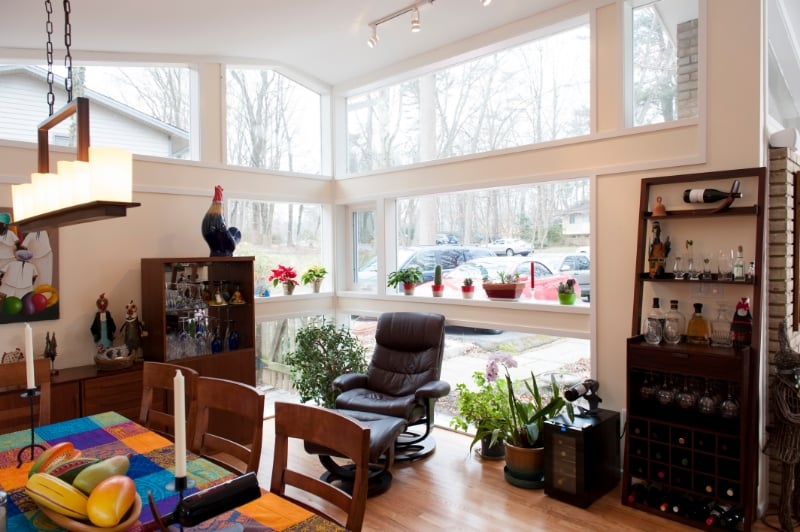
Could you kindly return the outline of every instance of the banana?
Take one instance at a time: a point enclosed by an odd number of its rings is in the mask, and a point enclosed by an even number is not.
[[[73,444],[68,441],[64,441],[56,444],[42,452],[33,463],[28,473],[29,477],[38,472],[45,472],[56,464],[66,460],[70,460],[81,456],[81,451],[75,449]]]
[[[47,284],[41,284],[34,287],[32,291],[35,294],[49,294],[49,298],[48,296],[47,299],[46,307],[50,307],[54,305],[58,302],[59,298],[58,292],[56,288],[51,285]]]
[[[68,483],[71,484],[79,473],[87,467],[99,461],[99,459],[87,457],[79,457],[61,461],[54,464],[42,472],[55,476]]]
[[[74,519],[88,520],[87,507],[88,497],[78,489],[56,477],[45,473],[36,473],[28,479],[25,489],[27,494],[40,506]]]

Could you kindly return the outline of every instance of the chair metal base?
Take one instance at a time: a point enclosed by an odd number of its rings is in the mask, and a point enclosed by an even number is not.
[[[351,464],[343,465],[337,464],[330,455],[319,455],[320,461],[327,471],[320,476],[321,480],[328,483],[334,484],[347,493],[352,494],[353,486],[353,480],[355,476],[355,466]],[[371,497],[379,495],[385,492],[389,489],[393,478],[392,474],[386,467],[370,464],[368,479],[367,497]]]
[[[395,462],[401,462],[408,463],[424,459],[435,451],[436,445],[434,438],[430,435],[418,442],[419,436],[413,433],[405,432],[400,435],[395,444]],[[404,442],[404,439],[408,439],[412,441]]]

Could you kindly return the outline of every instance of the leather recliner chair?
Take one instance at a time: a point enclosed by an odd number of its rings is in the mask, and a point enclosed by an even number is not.
[[[396,461],[411,461],[425,457],[434,451],[435,443],[430,435],[434,422],[434,407],[436,400],[447,395],[451,385],[440,379],[444,348],[445,317],[439,314],[406,312],[383,313],[378,319],[375,337],[376,346],[366,374],[347,374],[337,377],[332,384],[340,392],[335,403],[337,409],[363,411],[405,419],[408,427],[395,442]]]

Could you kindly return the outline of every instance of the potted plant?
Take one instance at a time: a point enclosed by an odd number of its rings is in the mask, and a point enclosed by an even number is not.
[[[342,326],[338,328],[332,323],[324,319],[312,321],[296,332],[294,350],[284,356],[284,362],[290,369],[294,387],[299,394],[302,402],[312,401],[321,406],[334,409],[337,392],[332,385],[334,378],[346,373],[364,373],[367,368],[365,357],[366,349],[346,327]]]
[[[480,455],[485,458],[498,458],[504,456],[504,436],[508,430],[508,406],[507,391],[504,382],[489,379],[484,371],[475,371],[472,376],[474,385],[478,388],[471,388],[465,383],[459,383],[455,386],[456,396],[455,403],[458,413],[450,420],[450,425],[456,429],[467,432],[473,427],[476,435],[470,445],[470,450],[481,441]]]
[[[559,283],[558,290],[558,296],[560,304],[565,305],[571,305],[575,303],[576,299],[575,287],[576,283],[575,279],[571,278],[564,282]]]
[[[463,281],[461,289],[462,291],[462,295],[464,299],[472,299],[474,294],[474,289],[475,289],[472,278],[467,277]]]
[[[562,396],[554,375],[550,377],[551,394],[547,402],[541,394],[533,370],[530,380],[523,381],[527,392],[524,396],[517,396],[508,368],[518,366],[512,356],[503,353],[490,356],[486,372],[488,378],[499,374],[498,364],[505,368],[505,381],[508,403],[508,429],[504,435],[506,456],[506,479],[516,486],[530,488],[542,486],[544,466],[543,428],[545,420],[557,417],[566,407],[570,420],[574,419],[573,407]]]
[[[415,286],[422,283],[424,279],[421,270],[415,267],[411,267],[407,268],[403,268],[389,274],[387,278],[387,286],[395,288],[402,285],[405,295],[413,295]]]
[[[517,301],[521,295],[526,285],[525,281],[519,281],[519,273],[511,273],[499,272],[498,277],[499,281],[490,281],[488,277],[483,277],[483,288],[487,296],[491,300],[510,300]]]
[[[442,283],[442,269],[441,265],[437,264],[434,271],[434,281],[432,287],[432,292],[434,297],[443,297],[444,286]]]
[[[284,295],[291,295],[293,292],[295,287],[299,284],[295,279],[297,274],[293,267],[289,267],[280,265],[275,269],[270,270],[272,273],[268,280],[272,282],[276,288],[279,284],[283,286],[284,291]]]
[[[312,284],[313,292],[315,293],[319,293],[322,280],[328,273],[324,266],[317,265],[313,265],[306,270],[301,276],[301,280],[304,285]]]

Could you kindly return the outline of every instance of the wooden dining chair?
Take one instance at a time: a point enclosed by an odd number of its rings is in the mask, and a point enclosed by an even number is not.
[[[175,364],[145,361],[143,365],[143,390],[139,418],[140,424],[169,439],[174,441],[174,380],[177,371],[181,371],[185,381],[187,433],[189,439],[193,433],[196,386],[196,379],[200,376],[196,370]]]
[[[275,442],[270,491],[340,524],[350,531],[357,532],[361,531],[365,512],[368,486],[370,430],[355,420],[331,410],[311,405],[275,402]],[[355,471],[351,492],[346,492],[333,484],[290,468],[288,457],[288,438],[294,438],[329,448],[339,455],[352,461]],[[287,493],[287,486],[311,494],[337,507],[346,515],[344,519],[310,503],[305,498],[301,500]]]
[[[258,471],[261,454],[263,429],[264,395],[254,387],[243,383],[223,379],[200,376],[196,381],[196,397],[195,420],[190,449],[196,453],[227,469],[241,474]]]
[[[0,409],[0,430],[4,433],[30,428],[30,403],[28,398],[21,397],[21,392],[27,389],[26,369],[25,361],[12,363],[0,364],[0,393],[11,395],[7,408]],[[51,385],[50,364],[48,360],[44,358],[34,359],[34,370],[35,382],[41,395],[34,399],[34,417],[38,426],[50,424],[51,418]]]

